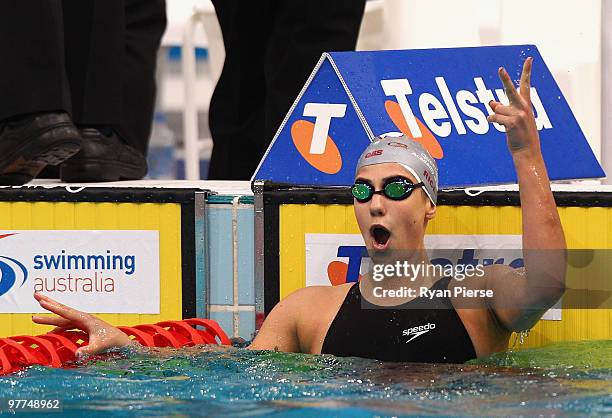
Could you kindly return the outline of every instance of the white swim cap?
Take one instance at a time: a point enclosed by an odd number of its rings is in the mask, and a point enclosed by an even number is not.
[[[355,172],[355,176],[360,168],[365,166],[386,163],[397,163],[403,166],[415,177],[417,181],[425,183],[423,189],[434,205],[437,203],[438,180],[438,172],[437,165],[435,161],[421,144],[403,135],[399,136],[392,134],[386,134],[375,138],[362,154],[358,161]]]

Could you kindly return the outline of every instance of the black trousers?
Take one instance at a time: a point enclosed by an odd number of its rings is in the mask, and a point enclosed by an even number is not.
[[[58,110],[69,111],[76,126],[106,125],[114,127],[125,140],[141,152],[146,153],[155,98],[155,72],[157,52],[166,24],[165,0],[5,0],[0,8],[0,120],[22,114]]]
[[[226,56],[223,70],[211,100],[209,114],[209,124],[214,143],[208,178],[213,179],[225,179],[246,180],[250,178],[281,123],[322,53],[332,51],[351,50],[355,48],[366,0],[213,0],[223,35]]]

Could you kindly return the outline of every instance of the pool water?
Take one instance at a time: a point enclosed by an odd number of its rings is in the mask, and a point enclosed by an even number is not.
[[[247,350],[234,348],[226,352],[210,350],[175,350],[163,357],[114,355],[108,359],[95,361],[76,368],[56,369],[33,367],[13,375],[0,377],[0,398],[41,399],[60,399],[64,402],[62,416],[84,417],[131,416],[272,416],[305,417],[328,416],[347,417],[432,415],[545,416],[603,416],[612,414],[612,340],[606,341],[561,343],[541,348],[499,354],[464,365],[439,365],[408,363],[385,363],[373,360]]]

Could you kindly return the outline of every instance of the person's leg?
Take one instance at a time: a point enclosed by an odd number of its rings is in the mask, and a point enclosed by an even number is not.
[[[61,178],[65,181],[106,181],[143,178],[147,169],[145,155],[150,129],[155,92],[154,77],[156,54],[165,25],[165,2],[161,0],[64,0],[65,28],[67,43],[67,67],[73,95],[75,122],[80,129],[84,140],[82,151],[61,166]]]
[[[36,176],[47,164],[59,164],[79,150],[80,137],[68,113],[71,109],[70,94],[64,66],[63,19],[60,0],[40,0],[36,1],[15,1],[5,2],[0,13],[0,53],[3,57],[0,71],[0,185],[26,183]]]
[[[73,119],[77,126],[108,126],[115,127],[119,125],[123,109],[122,94],[123,63],[125,30],[124,0],[63,0],[64,25],[67,75],[70,83],[73,108]]]
[[[13,1],[3,2],[0,14],[0,52],[2,56],[2,65],[0,65],[0,120],[24,114],[59,110],[70,111],[70,99],[68,85],[65,73],[61,0],[39,0],[37,1]]]
[[[213,0],[223,36],[226,55],[223,70],[212,97],[209,112],[209,125],[214,143],[208,175],[208,179],[247,180],[252,176],[262,152],[261,139],[264,127],[265,78],[263,72],[263,55],[267,44],[272,12],[269,8],[269,0],[254,1],[232,0]]]
[[[272,140],[280,125],[323,52],[355,50],[357,40],[365,5],[365,0],[296,0],[288,1],[276,0],[277,16],[265,60],[266,89],[265,118],[265,135],[261,139],[264,150]]]
[[[125,51],[123,59],[122,73],[123,110],[118,128],[119,134],[133,147],[146,156],[150,135],[156,95],[156,85],[155,81],[157,56],[162,36],[166,27],[166,0],[125,0],[125,16],[126,24],[124,44]]]
[[[81,125],[86,120],[85,113],[91,118],[92,111],[100,113],[101,118],[96,120],[102,125],[107,125],[109,121],[113,122],[117,117],[109,113],[107,109],[118,113],[118,107],[111,104],[114,99],[115,103],[119,93],[113,85],[99,75],[105,75],[105,67],[114,65],[114,60],[100,60],[100,56],[109,55],[113,56],[115,52],[101,38],[95,43],[91,38],[101,31],[92,27],[95,23],[94,14],[96,10],[95,0],[60,0],[63,19],[62,34],[62,47],[64,58],[62,64],[66,66],[66,73],[71,87],[70,92],[70,100],[74,105],[73,121]],[[43,178],[60,178],[60,166],[47,166],[38,177]],[[101,82],[102,89],[107,89],[110,100],[104,96],[91,94],[89,86],[97,90],[97,84]],[[101,62],[100,72],[95,73],[93,79],[88,71],[93,54],[93,66],[97,67]],[[96,54],[97,50],[89,51],[92,44],[97,48],[101,48],[104,54]],[[85,110],[85,106],[93,102],[94,109]],[[117,0],[111,0],[109,4],[117,4]],[[111,42],[117,43],[116,35]],[[94,101],[85,101],[88,96]]]

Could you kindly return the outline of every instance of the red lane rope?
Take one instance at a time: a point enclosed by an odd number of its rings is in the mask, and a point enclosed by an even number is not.
[[[134,338],[137,342],[144,346],[150,347],[155,345],[154,338],[150,334],[135,328],[122,326],[117,328],[129,336]]]
[[[75,354],[78,347],[77,345],[67,338],[65,336],[53,333],[47,333],[49,334],[40,335],[39,338],[44,339],[52,343],[57,353],[61,360],[61,363],[65,363],[75,358]]]
[[[179,321],[167,321],[156,324],[168,329],[171,332],[177,333],[184,337],[188,339],[189,345],[201,344],[210,343],[215,343],[215,341],[205,341],[199,333],[194,328],[187,324],[183,322]]]
[[[182,338],[177,338],[178,334],[170,332],[164,328],[155,324],[148,324],[144,325],[138,325],[133,328],[135,328],[146,332],[150,332],[153,336],[155,344],[154,347],[171,347],[178,348],[184,345],[183,343],[187,340]],[[182,340],[179,343],[179,339]]]
[[[36,336],[18,336],[7,338],[0,338],[0,375],[10,374],[35,364],[53,367],[61,367],[76,359],[75,354],[77,349],[88,344],[89,338],[86,332],[70,330],[72,331],[58,331]],[[156,324],[147,324],[118,328],[132,339],[144,346],[151,347],[172,347],[177,348],[202,344],[212,344],[231,345],[230,339],[216,322],[212,320],[195,318],[179,321],[163,321]],[[205,329],[197,329],[198,326]]]
[[[17,336],[9,338],[13,341],[35,350],[43,356],[45,357],[45,361],[44,365],[49,365],[52,367],[61,367],[62,362],[56,349],[50,341],[34,336]]]
[[[3,371],[8,371],[9,374],[13,367],[11,363],[3,349],[0,348],[0,364],[2,368],[0,371],[0,375],[1,375],[5,372]]]
[[[43,364],[44,358],[32,348],[14,341],[8,337],[4,339],[0,340],[0,348],[4,349],[7,355],[12,362],[17,362],[23,364]]]
[[[201,326],[207,328],[204,331],[198,330],[200,333],[204,332],[208,335],[212,336],[213,340],[213,343],[217,343],[214,337],[218,337],[221,345],[231,345],[231,341],[216,321],[208,319],[193,318],[180,321],[193,326]]]
[[[63,336],[77,346],[77,348],[88,344],[89,338],[88,334],[82,331],[78,330],[74,330],[70,331],[62,331],[54,332],[54,334]]]

